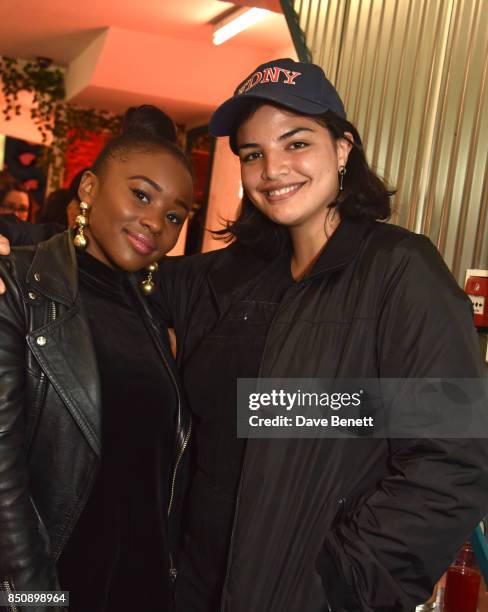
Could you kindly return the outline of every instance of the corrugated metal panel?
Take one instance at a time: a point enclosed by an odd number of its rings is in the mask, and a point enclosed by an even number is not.
[[[437,245],[456,277],[463,282],[465,268],[488,268],[488,26],[488,2],[484,0],[295,0],[293,4],[314,62],[321,65],[342,96],[350,119],[357,127],[363,138],[368,158],[377,171],[397,190],[392,221],[415,231],[426,233]]]

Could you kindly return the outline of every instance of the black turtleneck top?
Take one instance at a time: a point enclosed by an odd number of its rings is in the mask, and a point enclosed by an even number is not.
[[[101,387],[102,409],[102,452],[100,469],[88,502],[59,560],[58,571],[62,589],[70,591],[70,611],[75,612],[121,612],[125,610],[164,611],[170,608],[169,563],[167,520],[171,470],[173,458],[176,395],[167,371],[145,324],[141,308],[124,272],[109,268],[85,252],[77,253],[79,272],[79,291],[89,322],[94,344]]]

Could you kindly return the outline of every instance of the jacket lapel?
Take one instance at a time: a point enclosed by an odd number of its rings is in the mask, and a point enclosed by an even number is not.
[[[96,356],[87,318],[84,314],[78,296],[77,271],[76,258],[69,233],[67,232],[39,245],[28,272],[24,292],[35,291],[51,301],[53,316],[51,321],[37,328],[27,335],[27,342],[38,363],[61,398],[95,453],[99,456],[101,445],[101,420],[102,410]]]
[[[74,307],[63,316],[27,335],[28,344],[45,374],[62,399],[95,453],[100,457],[101,439],[101,404],[96,359],[90,332],[86,318],[81,315],[78,307]]]

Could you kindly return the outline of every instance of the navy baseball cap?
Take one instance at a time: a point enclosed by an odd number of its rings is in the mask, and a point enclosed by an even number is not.
[[[211,134],[215,136],[226,136],[231,134],[234,128],[235,122],[242,109],[252,100],[261,100],[273,102],[300,113],[311,115],[319,115],[329,110],[346,119],[344,106],[338,93],[319,66],[311,63],[296,62],[288,58],[270,61],[257,67],[236,89],[233,96],[218,107],[210,119],[209,128]]]

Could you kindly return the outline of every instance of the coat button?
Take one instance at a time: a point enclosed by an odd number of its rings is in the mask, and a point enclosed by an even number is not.
[[[33,292],[28,292],[28,297],[32,300],[36,300],[37,298],[37,294]]]
[[[34,279],[38,282],[40,281],[40,277],[41,278],[39,273],[35,273],[34,275]]]
[[[40,346],[42,346],[46,345],[47,341],[46,337],[42,336],[40,336],[36,339],[36,343]]]

